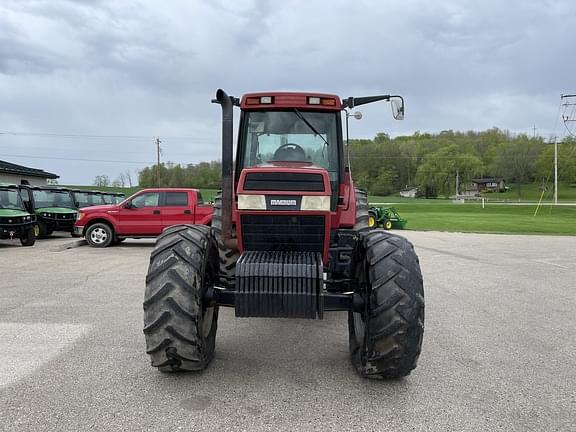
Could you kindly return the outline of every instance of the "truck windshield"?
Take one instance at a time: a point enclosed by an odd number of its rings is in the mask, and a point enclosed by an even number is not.
[[[246,128],[244,137],[246,145],[242,161],[243,168],[276,161],[305,162],[326,168],[330,172],[332,177],[337,175],[338,168],[337,118],[336,113],[311,112],[301,111],[256,111],[245,113]]]
[[[51,190],[39,190],[35,189],[32,193],[34,198],[35,208],[52,207],[68,208],[75,209],[75,205],[71,195],[69,191]]]
[[[16,189],[0,189],[0,208],[5,209],[12,209],[23,210],[24,208],[20,195]]]

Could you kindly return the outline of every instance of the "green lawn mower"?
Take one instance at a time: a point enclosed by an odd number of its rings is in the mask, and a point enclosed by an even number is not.
[[[369,210],[369,226],[373,228],[381,227],[387,230],[394,229],[404,229],[407,223],[406,219],[401,218],[396,209],[392,207],[388,208],[378,207],[371,207]]]

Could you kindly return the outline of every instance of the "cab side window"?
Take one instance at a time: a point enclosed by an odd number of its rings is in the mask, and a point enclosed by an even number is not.
[[[181,207],[188,206],[188,192],[165,192],[165,201],[164,206],[179,206]]]
[[[144,193],[132,199],[131,203],[134,208],[155,207],[159,205],[159,193],[155,192],[150,192],[148,193]]]

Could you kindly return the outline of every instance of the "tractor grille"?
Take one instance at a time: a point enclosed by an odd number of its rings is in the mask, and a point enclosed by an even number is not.
[[[246,175],[245,181],[243,186],[245,190],[271,191],[299,191],[324,192],[324,183],[322,174],[298,173],[276,172],[251,172]]]
[[[271,252],[245,251],[237,261],[236,274],[235,313],[237,317],[281,317],[322,319],[323,313],[322,284],[323,268],[321,253],[295,252]]]
[[[241,215],[242,240],[244,250],[261,251],[291,251],[314,252],[323,252],[325,227],[325,216],[277,215]]]

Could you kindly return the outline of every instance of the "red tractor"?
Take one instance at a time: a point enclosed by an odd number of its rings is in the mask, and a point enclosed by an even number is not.
[[[384,95],[341,99],[335,95],[311,93],[258,93],[244,95],[240,100],[219,89],[213,102],[222,107],[222,193],[216,196],[212,226],[178,225],[167,229],[158,239],[150,259],[144,304],[144,333],[152,365],[163,372],[204,370],[214,356],[219,306],[232,307],[237,317],[265,317],[322,319],[324,313],[330,311],[348,311],[349,343],[352,362],[362,376],[396,378],[408,375],[416,366],[421,349],[424,326],[424,301],[423,282],[418,258],[407,239],[368,226],[368,209],[366,193],[354,187],[342,133],[342,112],[360,105],[383,100],[392,102],[394,118],[401,119],[404,113],[403,99],[399,96]],[[233,106],[239,106],[241,113],[235,166],[233,170]]]

